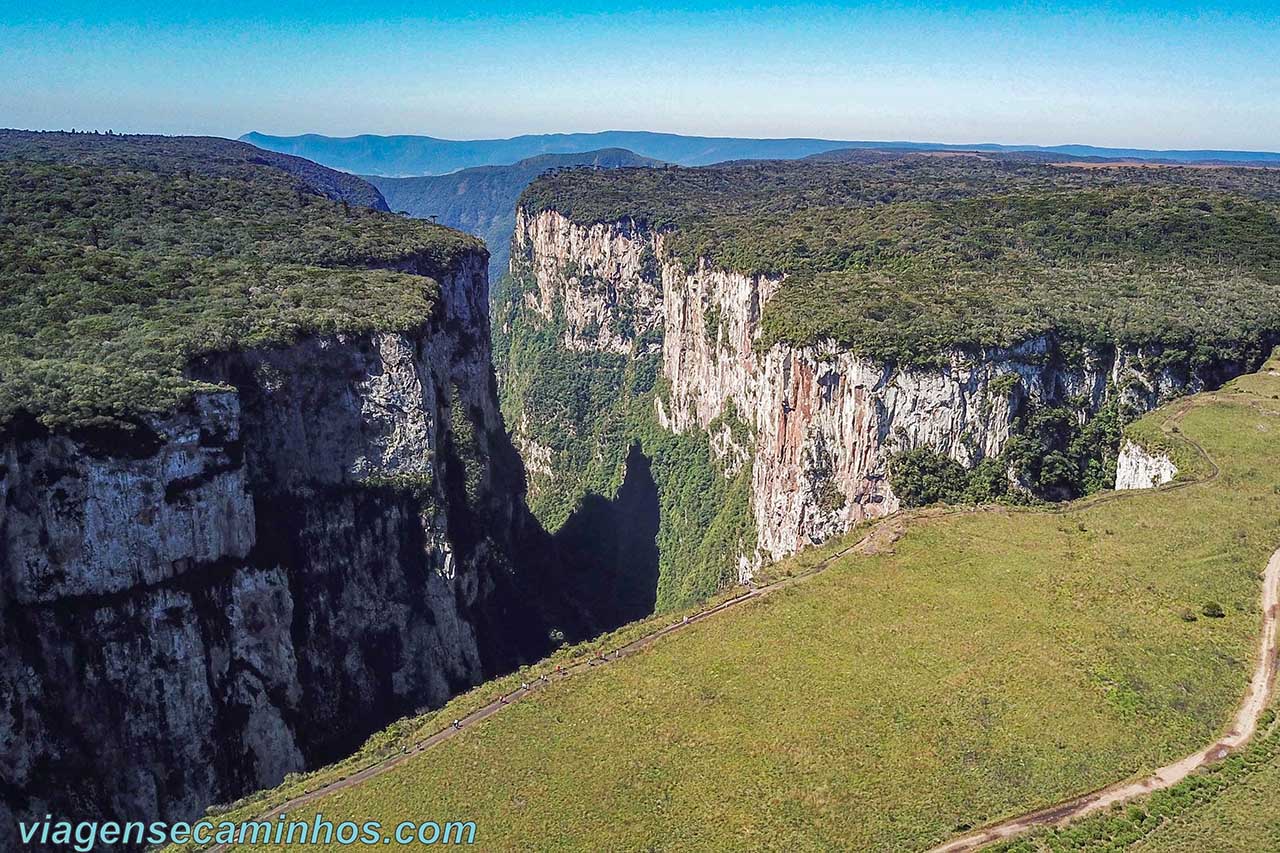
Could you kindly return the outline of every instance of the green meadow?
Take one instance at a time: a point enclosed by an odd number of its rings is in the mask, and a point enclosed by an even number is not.
[[[430,751],[357,787],[341,790],[289,815],[343,820],[475,820],[480,850],[920,850],[969,829],[1142,773],[1200,747],[1221,732],[1249,682],[1259,627],[1259,575],[1280,540],[1280,360],[1274,359],[1259,373],[1161,409],[1134,425],[1132,434],[1172,448],[1190,485],[1160,491],[1098,496],[1055,511],[1004,508],[916,515],[873,548],[836,556],[827,570],[666,637],[638,655],[549,686]],[[1280,777],[1280,768],[1269,758],[1248,784],[1216,799],[1212,811],[1143,836],[1143,851],[1205,850],[1203,839],[1247,823],[1259,838],[1273,838],[1279,813],[1271,796],[1265,818],[1254,807]],[[504,685],[491,683],[429,718],[400,722],[345,767],[326,770],[241,804],[226,816],[240,819],[403,744],[493,697]],[[864,535],[859,532],[772,568],[774,576],[798,573]],[[1198,444],[1220,469],[1215,476],[1195,448]]]
[[[1280,780],[1280,730],[1274,710],[1268,710],[1260,721],[1259,733],[1249,745],[1225,759],[1190,776],[1166,790],[1063,827],[1049,828],[991,848],[991,853],[1201,853],[1252,853],[1280,849],[1280,803],[1274,795]]]
[[[1270,758],[1236,780],[1217,797],[1203,806],[1166,823],[1132,849],[1146,853],[1194,853],[1208,849],[1223,853],[1255,853],[1259,851],[1280,849],[1280,798],[1276,795],[1280,787],[1280,736],[1274,735],[1270,738]]]

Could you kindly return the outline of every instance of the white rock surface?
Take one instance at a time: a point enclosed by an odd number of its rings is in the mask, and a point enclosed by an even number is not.
[[[1149,489],[1172,481],[1178,472],[1177,467],[1167,455],[1162,453],[1149,453],[1141,446],[1131,441],[1125,440],[1122,445],[1117,462],[1115,490]]]

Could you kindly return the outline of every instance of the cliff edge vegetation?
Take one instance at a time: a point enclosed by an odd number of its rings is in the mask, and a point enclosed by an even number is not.
[[[748,162],[701,168],[626,169],[605,173],[570,171],[542,176],[526,190],[521,202],[531,214],[553,209],[579,224],[631,222],[643,229],[666,232],[668,252],[691,267],[702,260],[727,271],[785,277],[783,286],[765,308],[760,346],[781,342],[802,345],[829,340],[859,356],[906,365],[934,365],[954,348],[1008,347],[1051,333],[1069,350],[1091,345],[1161,344],[1171,362],[1259,359],[1266,352],[1265,334],[1280,331],[1280,171],[1260,169],[1196,169],[1131,166],[1084,168],[978,156],[849,152],[809,162]]]
[[[377,191],[357,179],[310,164],[229,141],[98,136],[7,131],[0,134],[0,279],[0,425],[25,412],[47,426],[79,427],[126,423],[137,414],[171,409],[202,387],[183,373],[192,358],[205,353],[288,343],[307,333],[402,331],[420,326],[433,310],[438,277],[464,253],[484,251],[480,241],[441,226],[403,219],[363,205],[383,202]]]

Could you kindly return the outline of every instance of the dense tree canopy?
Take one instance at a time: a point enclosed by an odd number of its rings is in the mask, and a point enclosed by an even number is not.
[[[1069,166],[975,156],[897,155],[862,152],[813,162],[754,162],[702,168],[627,169],[610,172],[567,171],[543,176],[531,185],[521,200],[532,212],[554,209],[581,223],[628,221],[669,233],[668,249],[688,266],[700,260],[740,272],[786,276],[785,285],[764,310],[765,342],[810,343],[827,338],[864,355],[905,363],[930,363],[955,347],[1009,346],[1049,332],[1065,343],[1130,343],[1169,346],[1188,358],[1258,356],[1264,339],[1280,331],[1280,170]]]
[[[183,373],[193,355],[236,348],[287,343],[302,333],[414,328],[430,317],[438,288],[433,277],[454,266],[460,253],[483,250],[478,240],[441,227],[400,218],[341,200],[331,200],[306,177],[268,164],[220,156],[222,140],[214,140],[208,161],[199,159],[199,146],[170,140],[119,147],[107,136],[95,157],[92,140],[52,134],[33,150],[30,134],[0,135],[0,425],[24,411],[52,427],[122,422],[141,413],[172,408],[201,386]],[[66,141],[64,162],[57,162],[58,138]]]

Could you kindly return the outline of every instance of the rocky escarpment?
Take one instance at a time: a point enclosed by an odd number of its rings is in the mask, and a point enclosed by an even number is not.
[[[0,446],[0,606],[4,607],[0,649],[0,846],[9,849],[16,818],[48,814],[77,818],[180,819],[352,750],[376,727],[416,709],[441,703],[460,690],[545,649],[548,628],[534,590],[540,531],[523,506],[523,473],[497,410],[489,348],[485,255],[473,251],[443,280],[437,314],[412,331],[306,337],[289,346],[211,355],[191,364],[191,375],[223,388],[199,394],[182,410],[140,419],[133,428],[50,432],[27,418],[11,423]]]
[[[1115,490],[1125,490],[1153,488],[1172,481],[1178,473],[1178,468],[1167,454],[1160,452],[1149,452],[1142,446],[1132,441],[1126,440],[1122,445],[1118,456],[1115,486]]]
[[[742,552],[744,569],[844,531],[860,520],[889,514],[900,505],[888,478],[890,459],[904,451],[925,448],[969,467],[999,454],[1008,444],[1021,415],[1037,407],[1066,406],[1081,423],[1109,404],[1144,411],[1175,395],[1195,391],[1240,368],[1227,364],[1189,368],[1160,361],[1160,347],[1102,346],[1065,354],[1051,335],[1040,336],[1011,348],[945,351],[932,367],[901,367],[860,357],[833,345],[762,344],[762,315],[782,279],[721,269],[701,260],[674,257],[664,244],[668,237],[628,221],[583,226],[552,210],[519,213],[512,264],[515,286],[506,323],[554,328],[561,350],[657,359],[660,379],[652,408],[660,426],[675,433],[705,432],[720,470],[730,478],[746,465],[750,470],[749,508],[756,536]],[[521,446],[539,449],[541,466],[557,474],[564,468],[558,459],[546,460],[545,427],[509,413],[522,428]],[[534,475],[530,488],[553,488],[554,480]],[[1015,487],[1021,472],[1010,470]]]

